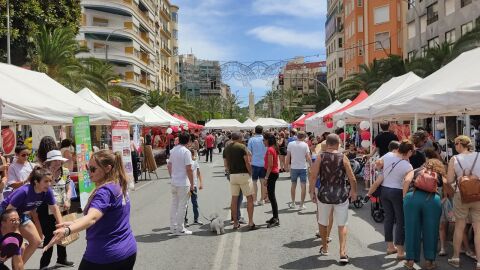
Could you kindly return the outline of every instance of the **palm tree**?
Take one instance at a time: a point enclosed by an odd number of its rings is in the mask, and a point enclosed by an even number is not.
[[[239,111],[239,104],[238,95],[235,93],[230,93],[223,99],[224,105],[223,107],[224,111],[223,115],[228,118],[232,119],[235,118],[235,113]]]
[[[215,114],[222,111],[222,101],[220,97],[219,96],[215,96],[211,95],[204,99],[206,104],[206,107],[209,119],[213,119],[215,118]]]
[[[80,71],[75,58],[75,54],[81,51],[81,49],[75,38],[74,33],[68,28],[55,28],[53,31],[48,29],[43,25],[36,36],[35,42],[37,55],[37,69],[44,72],[49,76],[55,79],[60,80],[66,77],[67,80],[72,78],[73,72]]]
[[[360,72],[352,75],[350,78],[342,82],[339,92],[339,99],[343,100],[354,97],[360,93],[363,90],[370,94],[374,92],[385,81],[382,77],[381,66],[379,60],[374,59],[372,63],[368,65],[363,64],[359,66]]]

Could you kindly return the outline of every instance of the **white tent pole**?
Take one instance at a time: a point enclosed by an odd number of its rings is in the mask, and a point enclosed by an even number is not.
[[[445,115],[444,117],[444,121],[445,127],[444,131],[445,129],[444,135],[447,143],[446,144],[446,154],[447,164],[449,161],[449,147],[447,131],[448,130],[447,125],[447,119]]]
[[[464,135],[468,135],[466,136],[471,137],[471,130],[470,132],[471,126],[470,115],[466,114],[464,114],[465,116],[465,125],[466,133],[468,133]]]
[[[370,134],[370,149],[369,154],[371,154],[373,150],[373,121],[371,117],[370,116],[369,123],[370,121],[370,126],[369,130]]]
[[[413,132],[416,132],[418,127],[418,115],[416,114],[415,113],[414,117]]]

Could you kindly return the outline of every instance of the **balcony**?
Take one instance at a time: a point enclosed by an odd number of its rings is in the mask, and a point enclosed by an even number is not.
[[[147,32],[140,32],[140,36],[142,40],[148,44],[150,44],[150,41],[149,36]]]
[[[162,26],[164,27],[160,27],[160,32],[165,36],[170,39],[172,36],[171,32],[166,28],[168,27]]]
[[[162,72],[164,72],[170,75],[172,75],[172,70],[170,68],[169,69],[167,65],[163,65],[162,70]]]
[[[150,61],[149,57],[147,53],[141,52],[141,54],[140,58],[146,65],[150,65]]]
[[[133,22],[129,21],[125,21],[127,22],[124,22],[124,28],[129,30],[133,30],[134,28]]]
[[[168,21],[172,20],[171,19],[171,16],[169,11],[165,8],[163,7],[161,8],[160,9],[160,14]]]
[[[164,46],[161,47],[161,52],[170,57],[172,56],[172,52],[169,48],[164,45]]]

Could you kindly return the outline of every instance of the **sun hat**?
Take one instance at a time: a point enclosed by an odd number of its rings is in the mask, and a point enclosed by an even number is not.
[[[56,160],[62,161],[64,162],[69,160],[67,159],[62,157],[61,151],[57,150],[52,150],[47,153],[47,158],[45,162],[55,161]]]
[[[12,233],[8,233],[2,237],[0,246],[1,248],[0,256],[9,258],[13,256],[18,254],[18,251],[21,247],[23,242],[23,238],[20,234],[13,232]]]

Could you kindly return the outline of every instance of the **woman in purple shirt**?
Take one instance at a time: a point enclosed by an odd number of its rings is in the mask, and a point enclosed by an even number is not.
[[[88,201],[84,211],[84,216],[72,222],[66,222],[62,224],[58,224],[52,240],[45,248],[45,250],[58,241],[72,233],[81,231],[86,229],[86,233],[87,247],[79,267],[80,270],[94,270],[98,269],[107,270],[111,269],[120,270],[129,270],[133,269],[136,258],[137,247],[135,239],[130,226],[130,201],[127,192],[128,182],[124,168],[121,153],[117,152],[115,154],[108,150],[102,150],[93,154],[88,167],[90,179],[96,184],[96,188],[92,193]]]
[[[62,217],[59,209],[55,201],[52,189],[50,188],[52,180],[52,175],[50,171],[37,165],[33,170],[27,180],[31,183],[30,184],[24,185],[14,191],[5,199],[0,203],[0,212],[10,209],[16,209],[20,216],[20,233],[29,243],[23,254],[23,260],[25,264],[33,254],[42,241],[35,226],[30,219],[30,212],[36,210],[42,203],[46,203],[53,214],[57,223],[62,223]]]

